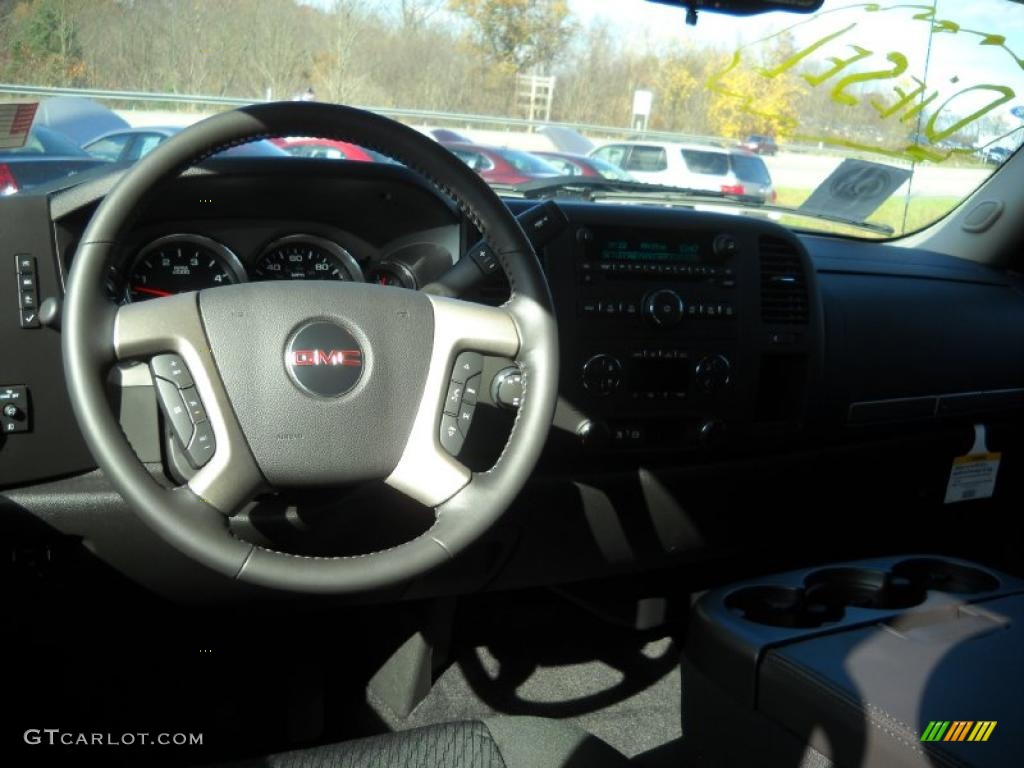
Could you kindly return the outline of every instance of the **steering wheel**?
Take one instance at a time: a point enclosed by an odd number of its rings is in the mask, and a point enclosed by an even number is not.
[[[535,254],[514,217],[482,179],[441,146],[411,128],[372,113],[336,105],[292,102],[257,105],[213,116],[172,137],[136,164],[97,208],[76,251],[67,286],[62,341],[69,396],[84,437],[98,465],[137,514],[172,546],[227,577],[273,588],[310,592],[354,592],[389,586],[414,578],[454,557],[495,523],[521,489],[540,455],[552,419],[558,382],[557,330],[546,280]],[[490,244],[511,284],[510,300],[498,308],[391,287],[345,282],[276,282],[229,285],[116,307],[104,293],[107,263],[140,209],[154,199],[159,188],[188,167],[224,149],[256,139],[289,135],[316,135],[374,148],[421,174],[455,202]],[[258,492],[277,487],[336,485],[377,479],[436,511],[433,527],[416,538],[384,551],[345,557],[308,557],[265,548],[235,537],[228,518]],[[111,367],[120,361],[149,359],[164,354],[178,354],[178,386],[194,385],[189,393],[204,411],[208,454],[197,473],[183,485],[171,489],[156,481],[133,452],[106,398],[105,383]],[[522,372],[523,394],[507,445],[491,470],[474,474],[442,447],[443,412],[457,361],[466,350],[515,358]]]

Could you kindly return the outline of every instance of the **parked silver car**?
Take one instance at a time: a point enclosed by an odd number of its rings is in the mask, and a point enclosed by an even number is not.
[[[638,180],[649,183],[674,186],[702,191],[719,192],[749,201],[765,203],[775,202],[776,194],[768,168],[759,156],[748,151],[705,144],[658,142],[620,142],[604,145],[594,150],[590,156],[607,161],[627,171]]]

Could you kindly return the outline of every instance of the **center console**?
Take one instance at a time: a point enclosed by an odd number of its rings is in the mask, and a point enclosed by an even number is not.
[[[707,592],[696,602],[686,640],[683,663],[683,729],[694,752],[693,764],[764,766],[951,766],[1012,766],[1024,755],[1024,732],[1018,720],[1024,708],[1024,581],[978,565],[946,557],[906,556],[853,562],[769,576]]]
[[[578,209],[564,204],[571,225],[542,255],[558,309],[562,345],[562,396],[584,416],[578,428],[585,447],[598,452],[719,450],[748,441],[757,434],[798,429],[802,421],[810,382],[820,356],[820,314],[813,273],[799,240],[770,222],[716,213],[611,206],[597,219],[593,207]]]

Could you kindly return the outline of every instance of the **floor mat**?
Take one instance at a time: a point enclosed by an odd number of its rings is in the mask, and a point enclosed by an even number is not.
[[[489,607],[485,616],[471,613],[458,621],[452,661],[437,678],[429,695],[405,718],[399,717],[378,700],[369,702],[390,727],[397,730],[438,722],[502,714],[553,717],[573,722],[631,757],[650,753],[664,760],[667,746],[681,741],[679,647],[671,635],[643,634],[601,623],[572,605],[552,606],[516,606],[506,611]]]

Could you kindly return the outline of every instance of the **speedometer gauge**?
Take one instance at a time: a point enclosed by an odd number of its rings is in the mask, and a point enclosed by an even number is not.
[[[330,240],[305,234],[295,234],[276,240],[265,247],[255,264],[253,272],[256,279],[269,280],[326,280],[363,281],[362,272],[356,260],[343,248]]]
[[[185,234],[174,234],[155,240],[141,250],[128,271],[125,297],[128,302],[133,302],[246,281],[244,269],[238,259],[226,246],[204,236]]]

